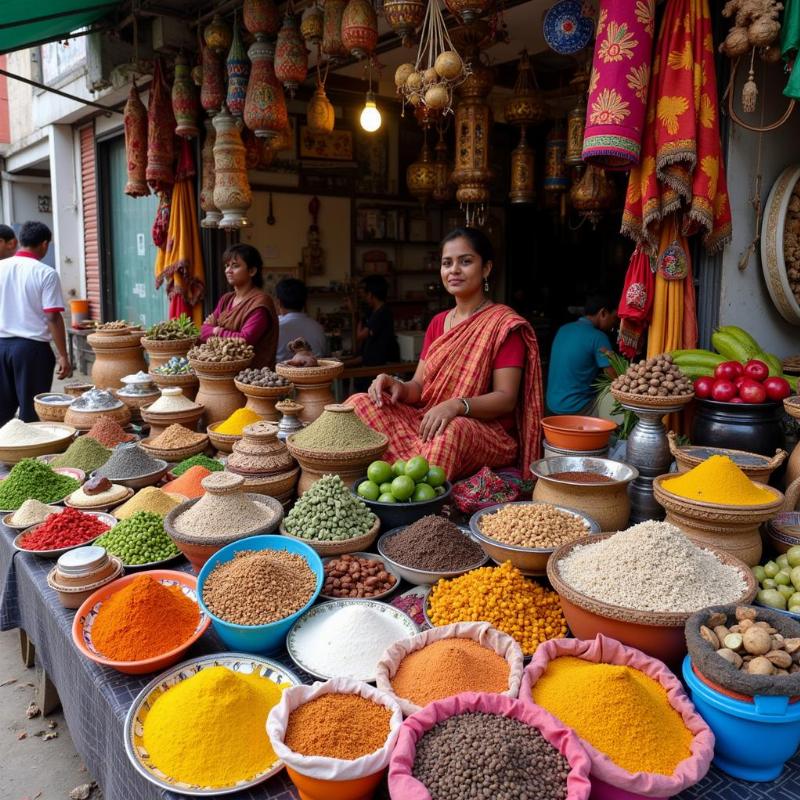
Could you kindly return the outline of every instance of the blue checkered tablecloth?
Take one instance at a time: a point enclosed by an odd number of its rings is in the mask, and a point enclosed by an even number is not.
[[[139,692],[153,676],[128,676],[94,664],[80,654],[71,641],[71,627],[75,612],[63,608],[45,580],[54,562],[13,551],[14,532],[0,523],[0,630],[23,628],[36,647],[36,657],[58,690],[67,723],[77,750],[108,800],[180,800],[181,796],[161,792],[137,773],[126,757],[123,741],[123,722],[130,705]],[[682,800],[797,800],[800,796],[800,757],[799,753],[789,763],[779,779],[771,783],[755,784],[734,780],[713,767],[700,783],[678,796]],[[231,800],[297,800],[297,795],[284,772],[251,791],[225,796]],[[187,658],[225,650],[211,629],[187,652]],[[303,679],[310,682],[311,678],[297,668],[284,651],[275,658],[288,666]],[[174,568],[189,571],[188,563],[181,561]],[[388,797],[383,787],[376,797]]]

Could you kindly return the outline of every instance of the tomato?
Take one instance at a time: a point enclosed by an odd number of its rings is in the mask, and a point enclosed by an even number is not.
[[[750,379],[746,379],[742,384],[738,394],[745,403],[752,404],[757,404],[767,402],[767,393],[765,388],[760,382]]]
[[[780,401],[791,395],[791,385],[782,377],[773,376],[767,378],[763,383],[768,399],[774,401]]]
[[[731,381],[723,379],[717,379],[713,386],[711,396],[713,400],[724,402],[730,402],[737,394],[737,390],[735,386]]]
[[[756,359],[751,359],[744,365],[744,375],[749,378],[758,382],[762,382],[769,377],[769,368],[767,364],[760,360]]]
[[[694,387],[695,395],[700,398],[710,398],[714,383],[714,378],[709,376],[704,376],[696,379],[694,382]]]
[[[743,374],[743,367],[738,361],[728,361],[720,364],[715,368],[714,377],[718,379],[723,379],[728,381],[732,381],[738,376]]]

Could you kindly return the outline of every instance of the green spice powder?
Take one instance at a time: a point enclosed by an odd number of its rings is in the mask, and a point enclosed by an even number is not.
[[[23,459],[14,466],[7,478],[0,483],[0,509],[17,510],[27,499],[35,499],[45,503],[57,502],[80,487],[80,483],[73,478],[55,473],[50,466],[34,459]]]

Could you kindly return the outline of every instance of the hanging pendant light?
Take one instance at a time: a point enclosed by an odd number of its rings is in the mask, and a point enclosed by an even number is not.
[[[382,117],[375,101],[375,96],[372,90],[371,82],[372,74],[370,65],[369,70],[369,81],[365,104],[360,115],[360,124],[363,130],[369,133],[374,133],[381,127],[382,121]]]
[[[243,114],[250,70],[250,62],[239,35],[238,26],[234,18],[233,40],[227,58],[226,63],[228,78],[228,88],[226,100],[229,112],[237,117]]]
[[[218,13],[215,13],[211,23],[205,29],[203,36],[206,46],[211,49],[214,53],[221,56],[225,56],[230,48],[232,41],[232,32],[230,27],[222,18]]]
[[[307,45],[312,46],[319,46],[323,40],[324,22],[324,14],[322,9],[315,1],[304,11],[300,27],[300,32]]]
[[[493,4],[493,0],[445,0],[445,4],[452,14],[462,20],[466,25],[475,22],[492,8]]]
[[[271,138],[288,126],[288,116],[284,92],[276,76],[274,67],[275,45],[263,39],[263,34],[258,34],[259,38],[249,47],[248,54],[252,65],[244,105],[244,124],[259,137]]]
[[[202,80],[200,96],[200,104],[209,116],[216,114],[225,100],[226,95],[223,62],[222,58],[208,46],[202,48]]]
[[[527,50],[523,50],[517,66],[517,76],[512,96],[504,105],[504,116],[507,124],[524,126],[535,125],[543,121],[547,115],[547,107],[536,84],[535,76],[531,67]]]
[[[246,30],[254,36],[261,34],[268,37],[277,35],[280,24],[280,15],[277,5],[271,0],[244,0],[242,7],[242,21]]]
[[[205,119],[204,124],[206,131],[206,136],[201,153],[201,181],[200,206],[204,213],[200,226],[206,228],[217,228],[222,215],[214,202],[213,197],[215,182],[214,157],[213,149],[216,141],[216,131],[210,119]]]
[[[172,107],[176,122],[175,134],[185,138],[192,138],[198,136],[199,132],[197,125],[198,101],[195,87],[191,79],[189,63],[187,59],[183,54],[179,54],[175,60],[174,79],[171,94]]]
[[[531,203],[535,201],[534,166],[535,153],[527,142],[526,137],[527,126],[521,126],[519,145],[512,151],[511,162],[511,173],[509,198],[513,204]]]
[[[421,0],[383,0],[383,13],[386,20],[401,39],[403,47],[412,47],[414,34],[416,30],[422,23],[425,16],[426,4]]]
[[[371,56],[376,48],[378,39],[377,16],[370,0],[348,0],[342,16],[341,36],[344,48],[354,57],[360,59]]]
[[[323,37],[321,48],[322,53],[327,56],[330,61],[335,64],[349,56],[349,52],[342,42],[342,18],[348,0],[325,0],[323,11],[324,16]]]
[[[406,176],[406,181],[409,192],[421,202],[424,208],[436,187],[436,169],[430,148],[427,141],[427,129],[424,133],[423,147],[417,161],[407,167]]]
[[[283,85],[292,97],[300,84],[306,79],[308,70],[308,52],[300,35],[296,18],[292,12],[290,2],[277,38],[275,53],[275,73],[277,78]]]
[[[246,153],[239,131],[237,121],[223,104],[221,110],[213,119],[213,124],[216,131],[216,141],[213,147],[215,174],[213,202],[222,214],[218,228],[236,230],[249,224],[246,213],[252,202],[252,195],[246,172]]]

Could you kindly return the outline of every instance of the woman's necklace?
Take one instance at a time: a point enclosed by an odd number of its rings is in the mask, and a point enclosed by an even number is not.
[[[478,312],[490,302],[490,298],[485,298],[476,308],[469,312],[463,321],[465,321]],[[449,325],[445,326],[447,330],[451,329],[456,324],[455,320],[456,308],[451,310],[449,317]]]

